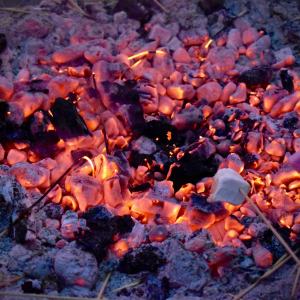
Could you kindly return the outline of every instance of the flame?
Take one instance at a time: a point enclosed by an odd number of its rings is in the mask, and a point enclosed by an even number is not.
[[[209,47],[213,40],[211,39],[210,39],[205,46],[206,49]]]
[[[133,65],[130,67],[132,68],[138,65],[143,61],[141,59],[139,60]]]
[[[52,110],[48,110],[48,112],[51,116],[52,118],[53,116],[53,115],[51,111]]]
[[[95,169],[92,161],[89,157],[85,156],[84,156],[81,158],[87,160],[90,164],[92,168],[92,176],[95,177]]]
[[[149,54],[157,54],[155,53],[161,54],[168,55],[167,53],[161,50],[157,50],[153,51],[144,51],[142,52],[129,57],[128,59],[130,60],[135,58]]]
[[[137,57],[143,56],[149,54],[149,51],[145,51],[140,53],[139,53],[129,57],[128,59],[133,59]]]
[[[126,240],[125,239],[121,239],[112,246],[112,250],[115,255],[119,258],[127,252],[129,247],[128,248],[128,244]]]
[[[169,130],[167,133],[167,139],[170,140],[172,139],[172,134]]]
[[[11,111],[10,113],[8,110],[7,115],[11,115]]]

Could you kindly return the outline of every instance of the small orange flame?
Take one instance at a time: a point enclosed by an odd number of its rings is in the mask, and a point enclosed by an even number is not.
[[[211,39],[210,39],[205,46],[206,49],[209,47],[213,40]]]
[[[90,164],[92,168],[92,176],[95,177],[95,169],[92,161],[89,157],[85,156],[82,157],[82,158],[88,161]]]

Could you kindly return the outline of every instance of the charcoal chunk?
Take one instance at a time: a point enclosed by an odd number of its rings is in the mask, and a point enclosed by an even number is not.
[[[206,15],[212,14],[213,13],[223,8],[225,3],[225,1],[223,0],[199,0],[198,3],[199,7],[203,10]]]
[[[60,219],[63,214],[64,210],[62,206],[57,203],[48,203],[43,209],[45,212],[48,218],[55,219]]]
[[[119,0],[114,8],[113,12],[115,13],[120,11],[124,11],[127,13],[128,17],[139,21],[143,24],[142,25],[148,22],[152,16],[154,12],[152,8],[152,6],[154,2],[147,0],[138,0],[140,1],[134,0],[135,1],[129,0]]]
[[[286,128],[290,130],[294,130],[298,128],[299,128],[299,116],[297,112],[293,111],[288,113],[287,113],[283,115],[283,124],[284,128]]]
[[[25,282],[21,284],[21,287],[24,293],[30,293],[39,294],[43,293],[43,289],[40,283],[37,279],[33,280],[29,280],[23,281]]]
[[[260,86],[264,88],[271,82],[273,74],[272,68],[270,66],[264,65],[260,65],[262,66],[256,66],[250,69],[245,71],[239,76],[238,81],[240,82],[244,82],[247,86],[248,87],[252,89]]]
[[[191,159],[198,159],[202,161],[209,159],[212,155],[216,153],[216,148],[214,144],[210,139],[206,138],[204,138],[204,139],[198,142],[196,142],[192,144],[184,151],[184,156],[180,159],[183,161],[187,161]]]
[[[205,161],[198,159],[191,159],[187,161],[181,159],[181,160],[171,165],[170,170],[170,176],[166,179],[173,181],[173,187],[176,192],[183,184],[190,183],[195,184],[199,181],[205,177],[212,177],[216,173],[219,166],[218,162],[214,160],[214,157],[213,157]]]
[[[271,230],[266,230],[259,239],[260,244],[273,254],[274,262],[275,262],[285,253],[285,249],[279,241],[274,235]],[[290,234],[290,230],[288,228],[284,227],[280,227],[277,225],[275,225],[275,229],[278,231],[281,236],[294,251],[296,249],[295,245],[293,246],[290,239],[289,238]]]
[[[161,266],[165,263],[165,259],[161,250],[155,246],[149,245],[142,245],[138,247],[129,251],[124,255],[122,257],[119,264],[118,269],[120,272],[128,274],[135,274],[142,271],[146,271],[155,272]]]
[[[67,140],[71,138],[86,135],[92,135],[84,121],[81,115],[78,114],[75,106],[70,99],[67,100],[63,98],[56,98],[55,102],[50,110],[52,114],[49,114],[49,118],[51,122],[54,126],[59,137],[64,140]]]
[[[83,213],[82,218],[86,219],[89,225],[90,224],[95,225],[99,223],[100,222],[108,222],[113,216],[113,214],[103,205],[97,205],[92,207],[85,212]]]
[[[51,131],[43,132],[37,132],[33,137],[31,141],[30,150],[32,151],[41,158],[52,157],[57,149],[57,144],[60,140],[56,132],[57,131],[52,130]]]
[[[143,109],[139,101],[140,97],[138,91],[134,88],[137,82],[133,81],[127,81],[122,85],[115,83],[110,83],[109,81],[105,81],[101,83],[103,88],[104,93],[104,97],[103,101],[108,108],[122,121],[126,129],[130,129],[134,135],[139,136],[144,133],[145,126],[145,122],[144,118]]]
[[[283,88],[287,90],[289,93],[293,93],[294,91],[293,76],[288,73],[288,70],[281,70],[280,73],[280,77],[282,84]]]
[[[244,168],[246,169],[254,167],[257,162],[259,161],[260,157],[257,153],[247,153],[241,158],[244,164]]]
[[[207,227],[216,221],[218,221],[226,217],[229,213],[225,208],[221,201],[211,203],[207,202],[207,198],[199,194],[193,193],[190,197],[187,208],[187,214],[189,223],[199,228]]]
[[[161,144],[165,146],[172,145],[174,144],[177,138],[178,132],[177,128],[166,122],[168,121],[162,120],[153,120],[146,123],[145,131],[145,135]]]
[[[155,275],[151,274],[146,278],[145,283],[147,287],[145,293],[146,299],[151,300],[155,299],[156,300],[163,300],[167,298],[167,292],[166,285],[164,281],[160,281]]]
[[[7,43],[6,37],[5,34],[1,33],[0,34],[0,53],[1,53],[6,49]]]
[[[87,220],[87,225],[91,230],[83,230],[79,229],[79,232],[75,233],[75,238],[78,244],[82,246],[85,250],[93,253],[99,262],[106,256],[108,246],[114,243],[114,235],[118,233],[123,234],[127,232],[131,232],[134,225],[134,221],[132,219],[129,215],[119,216],[113,216],[111,212],[103,205],[96,205],[87,211],[83,213],[82,217]]]

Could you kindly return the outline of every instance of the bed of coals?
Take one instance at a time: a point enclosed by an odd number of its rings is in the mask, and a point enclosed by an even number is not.
[[[183,0],[100,1],[42,0],[39,5],[18,7],[0,12],[0,231],[8,229],[0,241],[0,299],[9,300],[22,298],[1,293],[31,293],[55,296],[96,298],[105,280],[110,274],[102,299],[167,299],[171,300],[230,299],[254,282],[285,253],[284,248],[238,189],[244,190],[293,249],[297,248],[300,231],[300,174],[289,164],[288,157],[300,149],[300,79],[299,56],[300,8],[296,1],[259,1]],[[296,271],[292,260],[242,299],[290,299]]]

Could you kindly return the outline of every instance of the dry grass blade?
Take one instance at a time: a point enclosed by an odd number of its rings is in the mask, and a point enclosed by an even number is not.
[[[72,0],[68,0],[68,3],[77,11],[83,15],[87,17],[92,17],[84,11]]]
[[[89,298],[77,297],[59,296],[55,295],[37,294],[18,293],[14,292],[0,292],[0,296],[9,296],[20,297],[20,299],[31,298],[45,299],[64,300],[99,300],[96,298]],[[0,297],[1,300],[3,298],[1,297]]]
[[[295,294],[297,285],[299,279],[300,273],[300,267],[298,267],[296,276],[294,282],[292,290],[291,298],[293,298]]]
[[[107,284],[112,274],[112,271],[110,271],[107,275],[105,279],[98,295],[97,299],[101,299]]]
[[[0,7],[0,10],[3,11],[13,12],[17,13],[28,14],[32,13],[29,11],[22,10],[20,9],[12,8],[8,8]]]
[[[265,223],[277,238],[282,245],[295,261],[298,265],[300,268],[300,261],[293,251],[276,230],[271,224],[268,220],[262,213],[259,209],[254,203],[248,196],[243,189],[239,188],[240,192],[245,196],[248,201],[252,206]]]
[[[275,264],[272,269],[269,270],[254,283],[250,286],[244,290],[233,299],[234,300],[238,300],[240,299],[254,288],[264,279],[268,277],[278,270],[281,266],[285,264],[288,260],[292,258],[293,257],[289,256],[283,260],[275,266]],[[300,250],[298,248],[298,250],[294,252],[296,253]]]
[[[125,288],[133,287],[140,284],[140,281],[136,281],[136,282],[131,283],[124,286],[118,288],[111,291],[111,293],[119,291]]]
[[[169,11],[159,2],[157,1],[159,0],[152,0],[167,14],[171,13],[169,12],[171,11]]]
[[[4,282],[0,283],[0,288],[11,283],[18,281],[26,276],[24,275],[26,274],[23,274],[19,276],[11,279]]]

